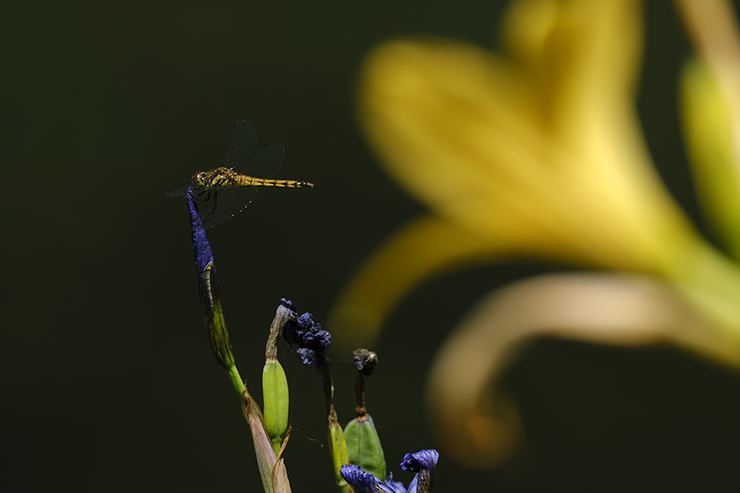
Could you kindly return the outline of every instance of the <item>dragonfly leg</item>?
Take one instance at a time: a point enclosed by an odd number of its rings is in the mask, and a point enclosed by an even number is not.
[[[217,202],[218,194],[212,190],[208,190],[206,195],[203,197],[202,201],[205,202],[211,201],[210,207],[208,212],[204,214],[204,213],[199,214],[203,223],[205,224],[209,218],[213,215],[216,210],[217,206]]]

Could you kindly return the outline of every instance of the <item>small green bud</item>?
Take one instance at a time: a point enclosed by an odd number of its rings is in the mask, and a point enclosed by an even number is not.
[[[276,454],[279,453],[284,438],[288,428],[289,412],[289,391],[286,376],[282,366],[277,360],[268,360],[263,369],[262,379],[263,389],[264,418],[267,431],[271,439]]]
[[[291,309],[286,306],[281,302],[272,321],[265,351],[265,364],[262,377],[263,389],[264,418],[267,431],[271,439],[275,455],[279,454],[284,439],[288,430],[289,410],[289,391],[286,376],[282,366],[277,359],[277,340],[285,325],[294,315]]]
[[[372,419],[368,413],[363,416],[356,418],[349,423],[345,428],[344,433],[348,453],[349,463],[361,467],[363,471],[370,473],[383,482],[386,478],[386,464],[383,451],[378,434]]]

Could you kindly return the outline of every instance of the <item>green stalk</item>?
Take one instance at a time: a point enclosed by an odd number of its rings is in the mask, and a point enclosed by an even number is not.
[[[232,365],[228,370],[229,376],[235,389],[240,397],[241,397],[245,389],[246,388],[237,368],[236,365]]]

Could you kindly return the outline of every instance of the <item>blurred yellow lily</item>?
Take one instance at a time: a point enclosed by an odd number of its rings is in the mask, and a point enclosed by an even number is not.
[[[361,78],[360,119],[366,134],[391,175],[432,210],[390,239],[368,260],[339,299],[330,322],[338,340],[366,346],[378,335],[383,319],[405,293],[424,278],[440,269],[515,256],[539,256],[588,267],[632,273],[612,280],[597,278],[564,278],[494,298],[460,326],[438,357],[430,385],[429,403],[445,444],[466,464],[486,466],[503,459],[516,439],[516,412],[511,403],[495,392],[483,393],[517,341],[544,331],[612,343],[631,344],[661,341],[678,344],[731,365],[740,366],[740,270],[735,262],[706,244],[672,200],[652,168],[633,107],[635,78],[641,47],[640,4],[635,0],[517,0],[512,3],[503,28],[506,56],[498,56],[466,44],[439,40],[401,40],[383,44],[370,55]],[[571,311],[561,312],[545,296],[556,292],[573,294],[559,301]],[[687,108],[706,92],[696,83],[687,90]],[[531,299],[548,318],[531,317],[524,300]],[[638,317],[617,316],[638,306]],[[596,291],[591,303],[582,297]],[[604,308],[594,316],[593,306]]]

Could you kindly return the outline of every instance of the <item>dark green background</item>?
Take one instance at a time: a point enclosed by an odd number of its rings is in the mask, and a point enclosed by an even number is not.
[[[442,35],[491,47],[504,2],[383,2],[308,2],[277,5],[265,2],[6,2],[0,8],[0,154],[2,197],[1,447],[0,488],[10,491],[261,491],[250,437],[228,379],[211,356],[201,320],[185,203],[165,196],[163,190],[186,181],[194,171],[215,167],[221,160],[233,122],[248,117],[264,141],[281,140],[288,149],[280,177],[314,181],[315,190],[264,190],[247,212],[209,233],[219,270],[226,314],[240,370],[258,396],[264,339],[278,300],[286,296],[323,321],[342,285],[377,244],[425,209],[386,177],[359,133],[354,112],[357,71],[366,52],[384,39],[411,34]],[[671,349],[624,350],[553,340],[537,342],[510,370],[505,382],[520,404],[530,445],[512,466],[493,472],[466,470],[441,453],[435,491],[541,492],[546,491],[737,491],[740,480],[740,380],[736,374]],[[425,371],[444,335],[480,296],[515,279],[560,268],[536,263],[481,268],[440,277],[413,292],[393,314],[377,347],[381,365],[368,385],[369,403],[384,442],[390,469],[407,484],[411,476],[396,467],[404,453],[437,446],[424,417],[422,400]],[[699,214],[688,177],[676,112],[677,74],[689,47],[669,2],[649,2],[647,49],[639,107],[651,150],[670,189],[695,220]],[[296,367],[291,354],[284,354],[293,391],[293,433],[286,461],[294,491],[333,491],[323,420],[323,404],[313,372]],[[348,354],[334,352],[339,418],[351,419],[353,375]]]

